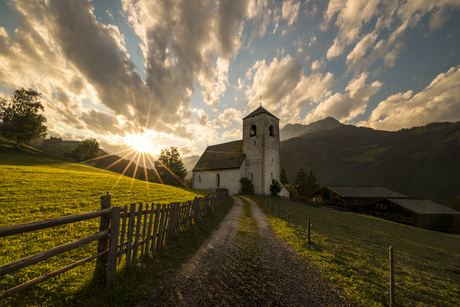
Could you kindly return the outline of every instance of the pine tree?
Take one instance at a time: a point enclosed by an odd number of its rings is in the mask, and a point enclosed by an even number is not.
[[[280,182],[283,184],[289,184],[288,180],[287,175],[284,169],[281,170],[280,178]]]
[[[303,169],[301,166],[297,173],[294,181],[299,187],[299,194],[302,195],[308,195],[308,175]]]
[[[309,195],[315,192],[319,189],[319,185],[317,181],[316,174],[312,171],[310,171],[310,173],[307,179],[307,195]]]

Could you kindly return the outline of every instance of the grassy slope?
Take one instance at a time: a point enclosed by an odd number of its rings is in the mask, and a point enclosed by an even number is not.
[[[388,292],[389,268],[389,246],[394,246],[396,291],[396,303],[400,306],[460,306],[460,237],[452,235],[424,230],[383,220],[374,217],[310,207],[273,198],[270,198],[268,207],[261,205],[262,210],[267,214],[273,228],[302,254],[321,270],[323,274],[332,280],[351,299],[363,306],[387,306]],[[307,244],[306,226],[308,217],[311,217],[312,245]],[[286,222],[287,208],[290,212],[290,228]],[[281,209],[281,219],[277,218],[279,205]],[[272,213],[271,202],[274,202],[274,212]],[[253,198],[260,204],[260,200]]]
[[[32,148],[23,147],[21,151],[15,154],[11,144],[0,138],[0,227],[100,209],[100,195],[90,196],[92,194],[109,191],[113,194],[111,206],[120,206],[134,202],[165,203],[188,200],[200,195],[201,191],[191,190],[144,182],[92,167],[52,159]],[[99,223],[98,218],[63,226],[0,239],[0,265],[5,264],[53,247],[81,238],[97,231]],[[92,277],[94,262],[77,268],[32,288],[19,295],[32,304],[31,300],[41,297],[40,304],[49,304],[58,297],[64,297],[80,287],[82,283]],[[97,241],[90,244],[7,275],[0,278],[0,292],[19,284],[89,256],[94,253]]]

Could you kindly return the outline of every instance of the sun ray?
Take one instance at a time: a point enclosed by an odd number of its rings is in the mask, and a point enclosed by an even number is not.
[[[173,176],[185,187],[186,187],[185,183],[179,179],[177,175],[172,172],[168,167],[161,162],[162,161],[157,160],[157,162],[158,162]]]
[[[139,153],[140,152],[136,152],[135,154],[126,167],[123,172],[118,178],[116,182],[112,188],[111,191],[112,192],[114,188],[115,188],[119,181],[124,175],[127,170],[131,164],[132,162],[132,160],[134,160]]]
[[[131,148],[127,148],[129,149],[126,149],[110,154],[105,155],[90,159],[85,161],[79,162],[80,163],[84,163],[96,160],[110,156],[115,155],[119,153],[125,152],[126,151],[131,150]]]
[[[147,170],[146,165],[145,158],[145,154],[143,151],[142,156],[143,161],[145,176],[146,185],[147,189],[147,193],[148,197],[150,197],[149,192],[149,183]]]
[[[104,169],[106,170],[116,164],[120,161],[124,159],[137,150],[133,149],[129,152],[129,153],[121,157],[121,158],[114,162],[110,165],[105,168]]]
[[[135,166],[134,172],[131,182],[130,189],[129,191],[131,192],[135,178],[137,171],[139,163],[139,161],[140,157],[143,152],[139,152]]]
[[[163,184],[163,182],[154,164],[150,158],[148,154],[147,153],[147,157],[149,161],[157,176],[162,184]]]

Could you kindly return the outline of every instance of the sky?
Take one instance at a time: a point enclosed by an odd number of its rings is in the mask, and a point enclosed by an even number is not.
[[[346,124],[393,131],[434,122],[460,122],[460,0],[367,1],[353,0],[306,1],[236,0],[0,0],[0,97],[10,98],[17,88],[32,88],[41,93],[47,119],[48,135],[68,140],[97,139],[106,150],[114,154],[133,145],[156,155],[162,147],[177,146],[183,156],[201,155],[207,145],[241,139],[242,118],[260,105],[279,118],[281,127],[289,123],[308,124],[330,116]]]

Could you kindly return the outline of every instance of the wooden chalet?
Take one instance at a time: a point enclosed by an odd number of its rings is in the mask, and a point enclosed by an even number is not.
[[[353,211],[360,211],[359,207],[370,203],[370,202],[385,198],[407,198],[406,196],[383,187],[351,187],[329,186],[325,186],[310,195],[310,199],[316,202],[325,205],[341,207]]]
[[[430,230],[447,231],[451,231],[459,226],[460,213],[450,208],[426,199],[398,198],[385,198],[370,203],[362,207],[361,206],[362,212],[371,215],[417,227]]]

